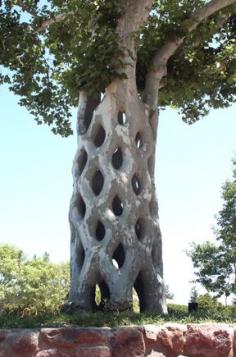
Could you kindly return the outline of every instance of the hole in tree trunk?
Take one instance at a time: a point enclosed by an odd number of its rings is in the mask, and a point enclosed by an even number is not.
[[[100,170],[97,170],[94,175],[92,180],[92,184],[91,186],[93,191],[96,196],[98,196],[102,190],[104,183],[104,178]]]
[[[96,287],[95,285],[93,286],[88,286],[86,289],[86,302],[87,308],[93,312],[97,311],[96,310],[95,295],[95,291]]]
[[[140,304],[138,295],[135,289],[133,287],[132,292],[132,296],[133,306],[133,310],[135,313],[139,313],[140,311]]]
[[[121,125],[126,125],[128,121],[127,116],[125,112],[121,112],[121,110],[118,114],[118,123]]]
[[[142,279],[141,273],[139,273],[134,284],[134,287],[137,293],[139,300],[140,312],[144,311],[145,310],[144,295],[144,287]]]
[[[102,281],[102,282],[96,285],[95,292],[95,303],[98,310],[103,310],[107,302],[108,303],[110,299],[110,292],[108,286],[105,282],[106,281]]]
[[[136,134],[135,141],[136,148],[141,149],[143,145],[143,140],[140,132],[139,132]]]
[[[94,144],[96,147],[100,147],[104,142],[105,141],[106,133],[103,127],[100,125],[95,135],[94,140]]]
[[[82,149],[79,157],[77,162],[78,164],[78,170],[79,176],[81,175],[86,165],[88,157],[87,152],[83,149]]]
[[[122,244],[120,243],[114,252],[112,258],[113,265],[117,268],[117,265],[119,270],[123,265],[125,260],[125,252]]]
[[[121,216],[123,212],[123,208],[124,208],[123,204],[117,194],[113,199],[112,203],[112,207],[113,213],[117,216]]]
[[[77,250],[77,263],[80,269],[82,269],[82,268],[84,261],[85,257],[85,253],[82,243],[80,242],[78,247]]]
[[[78,192],[76,206],[78,210],[78,212],[81,218],[85,218],[84,217],[86,213],[86,205],[81,195]]]
[[[95,288],[95,302],[97,307],[100,306],[101,302],[101,293],[99,285],[97,284]]]
[[[136,221],[135,228],[135,232],[138,239],[139,240],[141,241],[144,237],[145,233],[145,226],[144,219],[140,218]]]
[[[121,168],[123,161],[123,157],[121,148],[117,148],[114,152],[112,156],[112,164],[114,168],[118,170],[119,169]]]
[[[100,241],[105,237],[106,230],[105,232],[105,227],[101,221],[99,221],[97,222],[96,231],[96,238],[99,242]]]
[[[132,184],[133,190],[136,195],[139,195],[141,192],[141,183],[139,178],[137,174],[134,174],[133,178],[132,179]]]

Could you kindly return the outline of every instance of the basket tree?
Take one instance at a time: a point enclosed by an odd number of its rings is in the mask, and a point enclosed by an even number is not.
[[[74,188],[70,206],[71,246],[71,287],[68,306],[72,309],[94,310],[96,306],[94,297],[96,286],[100,288],[101,298],[100,308],[119,311],[129,309],[131,305],[133,287],[139,296],[141,311],[166,312],[163,290],[162,246],[154,181],[155,151],[158,121],[158,107],[174,106],[180,109],[184,122],[193,123],[206,114],[210,108],[227,107],[235,100],[236,62],[235,38],[236,30],[236,0],[189,1],[185,0],[95,0],[44,1],[16,0],[12,1],[1,1],[0,18],[1,37],[0,44],[0,64],[7,69],[2,72],[1,82],[8,83],[11,91],[20,96],[20,104],[26,106],[40,124],[47,123],[54,133],[66,136],[72,134],[70,123],[70,108],[79,102],[77,124],[78,147],[73,166]]]

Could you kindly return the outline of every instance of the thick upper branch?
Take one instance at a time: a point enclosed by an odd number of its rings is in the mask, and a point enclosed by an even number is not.
[[[182,25],[183,29],[184,29],[189,33],[195,30],[201,22],[202,22],[218,11],[222,9],[235,3],[236,5],[236,0],[213,0],[205,6],[194,13],[191,18],[185,21]],[[170,40],[159,50],[158,50],[153,59],[152,66],[156,67],[161,64],[165,64],[168,60],[176,51],[182,44],[184,42],[185,36],[180,37],[175,37]]]
[[[152,4],[152,0],[127,0],[125,3],[123,16],[119,20],[118,25],[116,30],[118,35],[120,39],[120,45],[121,49],[127,49],[132,51],[132,45],[134,42],[134,38],[133,34],[140,29],[141,26],[143,26],[149,15],[151,8]],[[132,55],[134,56],[134,52]]]
[[[152,5],[152,0],[125,0],[124,3],[124,9],[123,14],[120,18],[117,26],[116,31],[119,37],[120,61],[122,64],[118,70],[128,78],[129,78],[136,88],[136,81],[135,74],[137,58],[137,49],[135,35],[134,35],[145,23],[150,13]]]
[[[120,20],[118,25],[117,32],[121,34],[121,38],[126,37],[132,33],[138,30],[144,23],[148,17],[149,14],[151,9],[152,4],[152,0],[129,0],[125,2],[125,5],[124,14]]]
[[[189,33],[190,32],[196,29],[197,26],[203,21],[218,11],[235,3],[236,3],[236,1],[234,0],[211,0],[207,5],[200,9],[194,14],[193,15],[192,19],[191,23],[192,22],[188,29]]]
[[[157,93],[161,79],[166,75],[166,68],[167,62],[175,53],[178,48],[182,45],[184,41],[186,36],[173,36],[156,52],[151,63],[150,69],[146,77],[146,82],[143,100],[153,108],[157,105]],[[236,4],[236,0],[212,0],[207,4],[203,7],[194,13],[192,15],[189,19],[184,21],[182,25],[183,30],[187,33],[191,33],[193,31],[205,20],[220,10],[231,5]]]

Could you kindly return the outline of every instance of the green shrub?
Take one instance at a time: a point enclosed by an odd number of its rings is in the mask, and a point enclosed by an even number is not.
[[[170,320],[180,320],[185,319],[188,315],[188,310],[186,305],[172,304],[168,304],[168,316]]]
[[[199,295],[197,298],[198,307],[199,311],[215,311],[221,308],[223,308],[223,305],[217,301],[217,299],[211,296],[211,295],[207,293],[203,295]]]
[[[5,313],[17,314],[21,316],[30,316],[48,313],[58,313],[61,306],[64,302],[69,289],[69,267],[68,263],[58,264],[51,263],[47,255],[42,258],[35,257],[30,260],[25,257],[22,251],[17,248],[6,245],[0,245],[0,310],[2,314]]]

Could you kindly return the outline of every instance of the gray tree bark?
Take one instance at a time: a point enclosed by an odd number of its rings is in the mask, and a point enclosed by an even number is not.
[[[126,310],[132,308],[132,288],[136,289],[142,311],[161,312],[166,311],[163,295],[163,280],[161,235],[159,226],[157,201],[155,195],[154,173],[155,139],[149,117],[148,107],[140,100],[134,87],[128,80],[123,81],[117,80],[110,85],[101,103],[92,111],[95,101],[82,97],[80,103],[80,110],[89,113],[85,116],[82,127],[79,121],[78,134],[78,148],[73,166],[74,189],[70,207],[71,241],[71,283],[70,300],[75,306],[90,311],[96,309],[95,300],[95,289],[96,285],[100,287],[102,299],[101,306],[108,310]]]
[[[149,13],[151,4],[150,0],[127,1],[126,14],[120,21],[117,31],[120,37],[120,45],[123,54],[122,59],[124,65],[121,70],[127,78],[114,80],[107,89],[104,97],[100,103],[96,99],[88,97],[81,92],[78,116],[78,147],[73,166],[74,188],[70,206],[71,244],[71,287],[69,299],[72,307],[92,311],[98,309],[114,311],[124,311],[132,308],[132,289],[136,289],[140,304],[140,310],[159,313],[166,312],[163,283],[162,250],[161,234],[159,224],[157,198],[156,200],[154,177],[157,113],[150,109],[139,97],[136,86],[136,50],[134,32],[143,24]],[[95,301],[95,286],[101,289],[101,303],[97,307]]]

